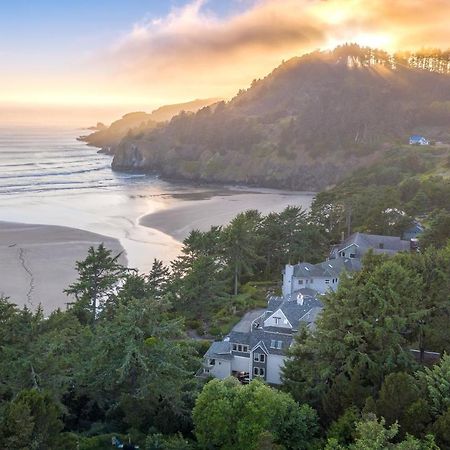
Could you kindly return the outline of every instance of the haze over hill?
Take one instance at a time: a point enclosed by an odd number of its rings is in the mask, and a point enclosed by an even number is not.
[[[165,105],[156,109],[150,113],[140,112],[134,112],[126,114],[120,119],[115,121],[107,128],[102,124],[97,124],[97,130],[89,135],[80,137],[80,139],[92,145],[100,147],[110,147],[119,144],[120,140],[126,136],[129,131],[133,129],[136,133],[147,132],[155,128],[158,123],[167,121],[182,111],[191,112],[196,112],[201,108],[221,100],[217,98],[212,98],[208,99],[198,99],[188,102],[170,105]]]
[[[450,84],[448,55],[440,52],[411,55],[390,55],[382,51],[347,44],[329,52],[316,52],[284,62],[264,79],[254,81],[249,89],[240,91],[231,101],[203,108],[196,113],[181,113],[164,126],[146,130],[141,129],[129,134],[114,150],[113,168],[123,170],[154,171],[168,177],[218,182],[251,184],[298,189],[319,189],[336,182],[356,167],[367,165],[380,157],[387,148],[407,142],[409,134],[420,132],[433,139],[446,140],[448,124],[450,120]]]

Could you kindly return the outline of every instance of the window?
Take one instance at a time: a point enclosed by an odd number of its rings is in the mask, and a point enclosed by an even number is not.
[[[264,354],[254,353],[254,361],[257,362],[264,362],[265,360],[265,356]]]
[[[271,340],[271,342],[270,347],[272,348],[276,348],[276,342],[275,340]]]
[[[265,372],[264,368],[262,368],[254,367],[254,368],[253,372],[255,376],[264,376]]]
[[[348,256],[350,256],[350,258],[356,258],[356,254],[352,253]]]
[[[209,362],[210,365],[215,365],[215,359],[210,359]]]
[[[238,345],[238,351],[241,352],[243,351],[242,346],[243,345]]]
[[[282,348],[282,341],[277,341],[277,347],[275,348],[280,349]]]
[[[233,351],[237,351],[237,344],[232,344],[232,349]]]
[[[330,282],[329,278],[328,280],[327,278],[325,281],[325,284],[329,284]]]
[[[310,279],[310,284],[313,284],[313,279]]]
[[[275,324],[278,325],[280,322],[281,318],[279,317],[274,317]]]
[[[303,280],[301,278],[299,281],[298,279],[298,284],[301,285],[303,284]]]
[[[243,352],[248,352],[248,346],[247,345],[243,345]]]
[[[379,249],[384,249],[384,243],[379,243]]]

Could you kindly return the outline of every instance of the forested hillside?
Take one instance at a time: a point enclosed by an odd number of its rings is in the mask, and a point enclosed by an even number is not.
[[[403,56],[393,57],[383,52],[350,45],[327,52],[317,52],[287,61],[262,80],[255,80],[249,90],[241,91],[231,101],[204,108],[194,114],[183,113],[175,117],[165,126],[125,138],[116,150],[113,165],[114,169],[154,171],[168,177],[221,182],[232,182],[298,189],[320,189],[336,182],[351,170],[381,158],[387,148],[407,142],[410,134],[420,132],[435,140],[446,142],[450,136],[447,129],[450,118],[450,78],[438,63],[448,57],[442,55],[421,59]]]
[[[150,113],[140,112],[134,112],[126,114],[120,119],[112,123],[109,127],[101,126],[92,133],[88,135],[80,137],[80,140],[84,141],[91,145],[104,148],[111,152],[111,147],[117,146],[120,142],[128,133],[137,134],[147,132],[154,129],[158,124],[169,120],[182,111],[191,112],[195,112],[204,107],[212,104],[218,101],[218,99],[200,99],[189,102],[163,106]]]

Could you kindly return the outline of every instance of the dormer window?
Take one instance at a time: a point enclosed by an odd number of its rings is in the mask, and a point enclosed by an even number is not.
[[[281,349],[282,347],[282,341],[277,341],[277,349]]]

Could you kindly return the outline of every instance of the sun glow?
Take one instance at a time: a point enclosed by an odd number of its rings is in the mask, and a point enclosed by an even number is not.
[[[335,37],[328,39],[327,44],[323,47],[326,49],[331,50],[340,45],[347,43],[354,43],[359,45],[363,47],[369,47],[375,49],[380,49],[388,51],[392,51],[395,50],[395,45],[393,37],[386,34],[356,33],[349,32],[345,37],[335,38]]]

